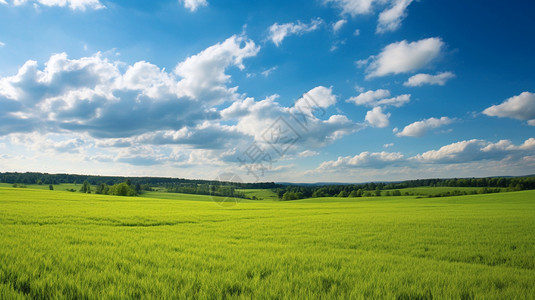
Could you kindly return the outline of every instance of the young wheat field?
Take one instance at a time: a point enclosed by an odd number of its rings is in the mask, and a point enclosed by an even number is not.
[[[7,299],[281,299],[443,299],[531,299],[535,293],[535,191],[437,198],[394,197],[346,198],[321,198],[284,202],[267,200],[241,202],[234,206],[222,207],[207,196],[150,193],[154,198],[109,196],[31,189],[0,187],[0,299]]]

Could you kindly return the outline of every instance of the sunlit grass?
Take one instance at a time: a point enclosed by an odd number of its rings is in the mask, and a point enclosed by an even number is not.
[[[71,299],[178,298],[222,299],[227,298],[311,298],[361,298],[438,299],[443,298],[528,299],[535,295],[535,195],[534,191],[426,199],[407,197],[321,198],[286,202],[258,201],[240,202],[231,207],[221,207],[208,196],[172,194],[176,198],[167,199],[160,193],[145,194],[157,198],[109,196],[28,189],[0,188],[0,298],[67,298]]]

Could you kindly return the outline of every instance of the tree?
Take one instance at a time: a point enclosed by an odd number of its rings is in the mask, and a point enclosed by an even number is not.
[[[349,195],[347,191],[343,190],[338,194],[338,197],[348,197]]]
[[[49,190],[54,190],[53,185],[49,185]]]
[[[85,193],[91,193],[91,187],[88,181],[86,179],[83,183],[82,188],[81,186],[80,192]]]
[[[379,187],[377,187],[375,191],[375,196],[381,196],[381,191]]]

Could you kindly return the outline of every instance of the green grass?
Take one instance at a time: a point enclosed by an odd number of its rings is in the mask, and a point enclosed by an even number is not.
[[[448,192],[458,191],[465,192],[469,195],[472,191],[476,193],[482,188],[472,187],[416,187],[413,188],[398,189],[402,195],[406,195],[407,192],[409,195],[424,196],[431,196],[440,194]],[[389,191],[391,192],[397,189],[395,189],[390,190],[383,190],[381,195],[385,195],[385,191]],[[506,191],[506,188],[501,188],[502,191]]]
[[[64,184],[59,184],[53,185],[54,190],[61,191],[66,191],[72,189],[76,190],[74,191],[79,191],[82,185],[80,184],[76,184],[62,183]],[[45,190],[49,190],[49,184],[44,184],[40,185],[36,184],[18,184],[16,185],[23,186],[24,186],[24,188],[34,189]],[[0,187],[13,187],[13,184],[4,183],[0,183]],[[96,186],[92,186],[92,191],[94,192],[96,188]]]
[[[262,200],[279,201],[278,194],[269,189],[238,189],[237,191],[244,193],[247,197],[252,198],[254,195],[258,200]]]
[[[229,208],[222,207],[205,196],[172,194],[175,198],[168,199],[161,193],[149,193],[145,195],[160,198],[123,197],[27,189],[0,188],[0,299],[32,298],[105,299],[150,298],[167,299],[288,299],[371,299],[533,299],[535,292],[535,191],[439,198],[391,197],[309,199],[285,202],[257,201],[243,202]]]

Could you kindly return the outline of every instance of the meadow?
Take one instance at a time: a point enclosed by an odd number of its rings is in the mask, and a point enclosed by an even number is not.
[[[224,207],[208,196],[175,194],[152,192],[139,197],[124,197],[21,188],[0,187],[0,299],[7,299],[287,299],[443,299],[533,299],[535,293],[535,191],[531,191],[435,198],[418,198],[414,196],[345,198],[320,198],[291,201],[241,201],[235,205]]]

